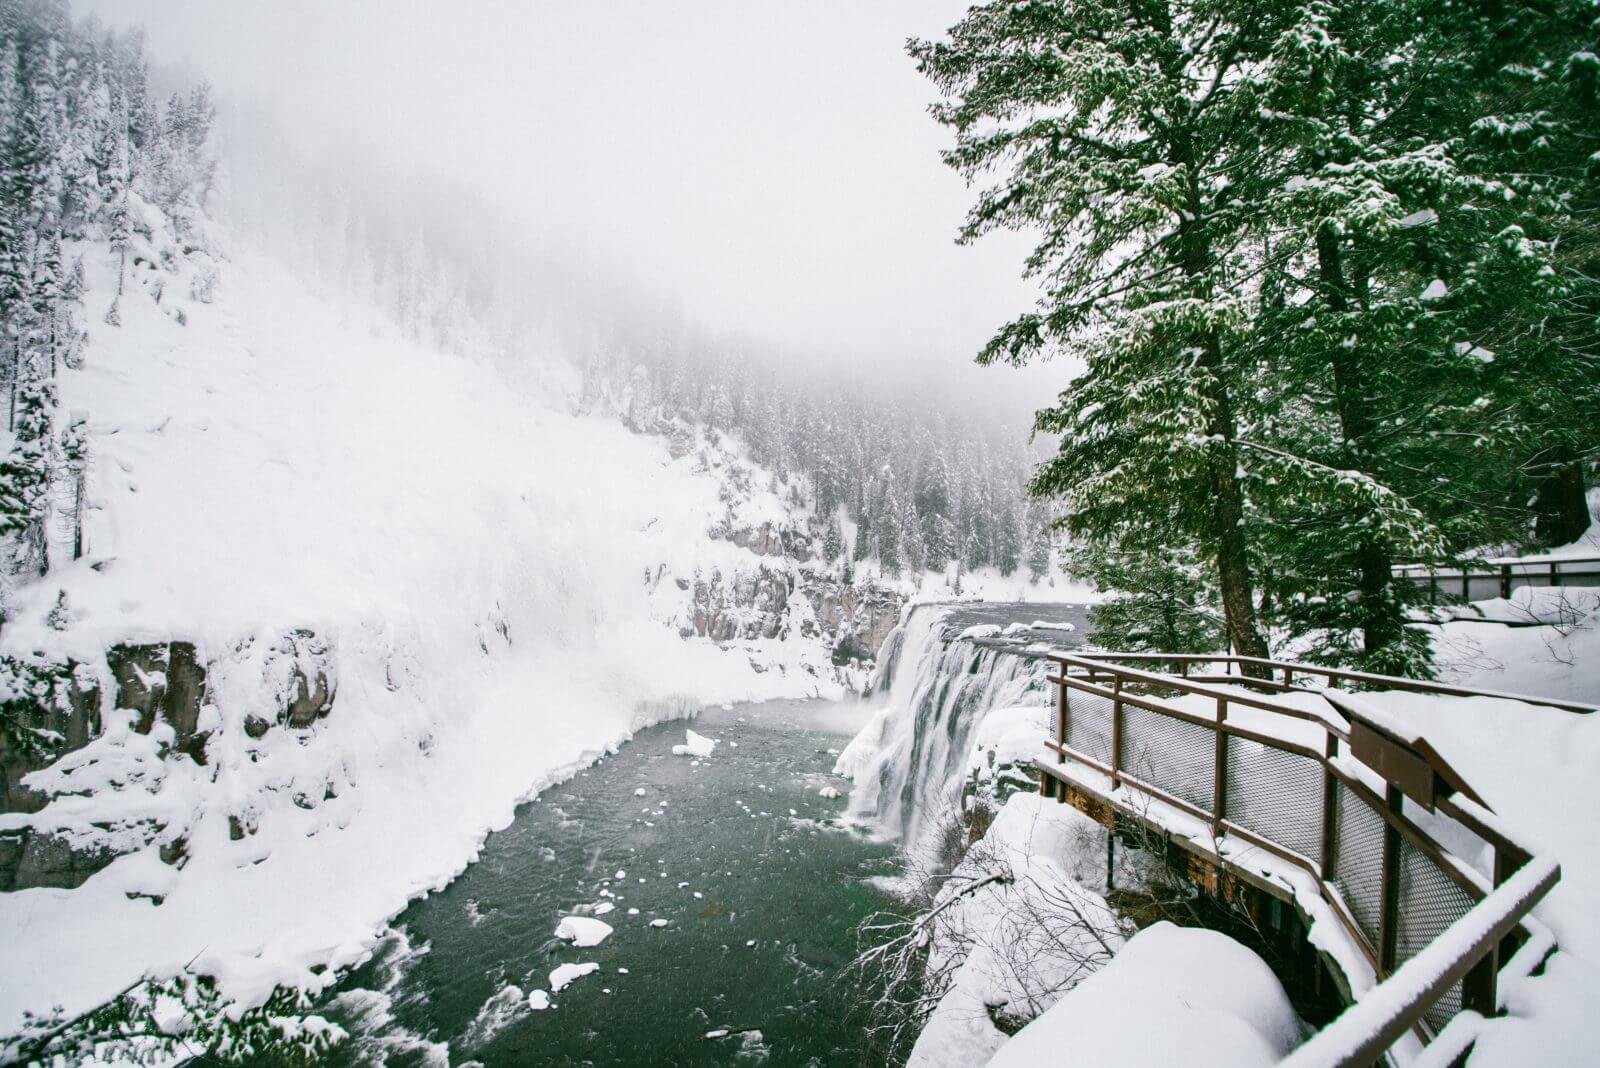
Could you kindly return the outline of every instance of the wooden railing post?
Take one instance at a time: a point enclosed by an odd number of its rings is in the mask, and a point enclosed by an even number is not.
[[[1379,929],[1380,943],[1379,947],[1380,975],[1385,978],[1396,968],[1396,954],[1399,914],[1399,855],[1401,839],[1399,830],[1389,819],[1385,819],[1382,855],[1382,893]],[[1403,804],[1403,796],[1397,786],[1388,783],[1385,792],[1386,805],[1391,813],[1400,814]]]
[[[1511,595],[1511,564],[1500,564],[1500,596],[1504,599],[1509,599]]]
[[[1464,565],[1461,570],[1462,580],[1462,590],[1461,595],[1463,602],[1470,602],[1470,566]]]
[[[1552,587],[1559,587],[1562,583],[1558,563],[1552,560],[1549,566],[1550,570],[1550,578],[1549,585]]]
[[[1213,838],[1220,838],[1222,831],[1222,824],[1226,817],[1227,763],[1227,735],[1223,727],[1227,714],[1227,700],[1219,696],[1217,700],[1217,713],[1215,737],[1214,787],[1212,829]]]
[[[1122,680],[1120,675],[1113,678],[1113,687],[1114,695],[1112,707],[1111,742],[1111,780],[1112,790],[1116,789],[1119,783],[1119,774],[1121,767],[1122,743],[1122,704],[1120,695]]]

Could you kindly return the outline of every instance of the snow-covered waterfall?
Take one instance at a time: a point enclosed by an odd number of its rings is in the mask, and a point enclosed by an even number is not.
[[[840,756],[836,771],[855,780],[848,813],[854,818],[873,823],[913,848],[958,803],[976,733],[984,719],[996,709],[1048,705],[1050,694],[1043,661],[960,640],[959,607],[946,605],[917,605],[887,640],[869,692],[884,705]]]

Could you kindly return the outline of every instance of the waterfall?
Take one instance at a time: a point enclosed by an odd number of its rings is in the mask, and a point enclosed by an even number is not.
[[[839,758],[837,772],[855,780],[848,811],[851,818],[870,823],[914,850],[958,805],[977,729],[992,710],[1050,704],[1051,695],[1043,661],[958,639],[961,625],[951,618],[960,614],[958,605],[918,605],[888,638],[869,691],[883,706]]]

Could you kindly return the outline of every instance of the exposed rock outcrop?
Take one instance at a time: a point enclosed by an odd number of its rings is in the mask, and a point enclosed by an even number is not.
[[[198,730],[200,713],[206,694],[206,671],[192,642],[175,641],[163,644],[119,644],[108,650],[106,660],[116,686],[115,707],[133,710],[139,714],[136,730],[147,735],[159,721],[169,724],[175,732],[175,748],[204,764],[205,735]]]
[[[827,576],[808,575],[802,587],[816,619],[829,635],[835,637],[834,658],[836,663],[874,658],[897,623],[904,598],[896,592],[873,585],[846,584],[839,579]]]
[[[133,712],[132,731],[149,736],[162,726],[171,728],[171,748],[161,744],[157,761],[184,755],[203,765],[209,732],[201,723],[217,728],[216,711],[208,711],[212,670],[191,641],[159,643],[119,643],[106,651],[103,673],[83,665],[31,667],[32,677],[38,678],[19,712],[23,725],[56,742],[23,753],[0,735],[0,813],[39,814],[31,823],[0,832],[0,892],[38,887],[76,888],[120,853],[160,837],[161,826],[142,827],[137,835],[120,834],[114,847],[78,832],[72,838],[57,832],[49,818],[50,794],[25,786],[22,778],[89,744],[101,733],[101,677],[114,689],[113,708]],[[264,686],[277,705],[272,721],[248,715],[242,724],[247,735],[258,738],[274,725],[306,730],[332,711],[337,687],[336,663],[329,643],[310,630],[291,630],[268,646],[261,660]],[[185,851],[181,840],[163,845],[162,859],[180,865]],[[238,822],[235,837],[254,829]]]
[[[86,666],[70,663],[41,674],[35,687],[44,691],[35,693],[28,707],[15,710],[23,726],[60,739],[56,743],[30,752],[21,750],[0,732],[0,813],[38,811],[48,801],[47,796],[22,784],[25,776],[86,745],[101,729],[101,691],[94,672]],[[0,844],[0,869],[4,868],[4,846]]]
[[[40,887],[66,889],[77,888],[92,875],[107,866],[116,857],[110,850],[96,847],[78,847],[62,836],[46,833],[23,831],[17,836],[0,836],[0,890],[17,890]]]
[[[268,660],[268,681],[280,698],[279,723],[298,730],[308,727],[331,712],[335,695],[334,664],[331,650],[327,642],[309,630],[295,630],[286,635],[275,646]]]
[[[762,565],[755,570],[735,572],[730,581],[715,569],[709,578],[697,577],[694,583],[692,625],[686,628],[688,636],[708,637],[719,642],[741,639],[780,638],[787,632],[787,607],[792,588],[792,578],[786,570]]]

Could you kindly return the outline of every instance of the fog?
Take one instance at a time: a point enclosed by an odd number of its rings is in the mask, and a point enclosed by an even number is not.
[[[924,378],[945,377],[1012,394],[1019,383],[1017,372],[962,370],[994,328],[1029,302],[1030,287],[1018,277],[1026,242],[1004,235],[961,249],[952,240],[972,193],[937,157],[949,136],[926,113],[935,95],[904,53],[906,36],[936,34],[961,16],[963,0],[784,3],[744,0],[567,4],[518,0],[230,0],[75,0],[74,11],[117,25],[144,24],[151,60],[210,80],[235,110],[268,112],[287,143],[269,148],[364,162],[374,183],[404,171],[446,179],[533,240],[573,247],[660,292],[710,329],[767,338],[795,357]],[[1032,396],[1059,370],[1026,380]]]

